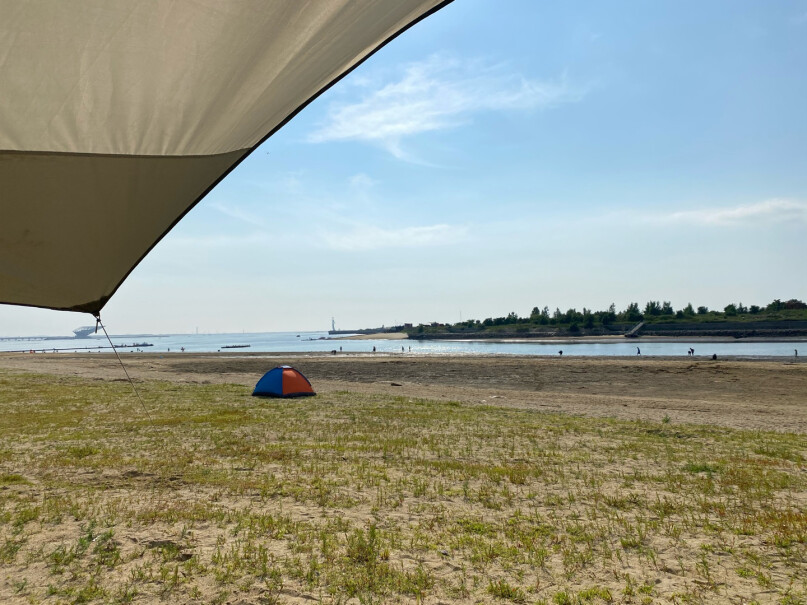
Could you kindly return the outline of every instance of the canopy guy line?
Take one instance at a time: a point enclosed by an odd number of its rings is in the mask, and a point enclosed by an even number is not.
[[[141,396],[127,370],[121,358],[111,340],[107,332],[105,327],[101,321],[100,313],[95,314],[96,324],[96,333],[99,326],[101,327],[122,368],[149,420],[149,422],[153,424],[153,420]]]

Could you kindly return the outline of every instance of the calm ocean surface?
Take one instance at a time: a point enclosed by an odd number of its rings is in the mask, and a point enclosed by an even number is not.
[[[401,347],[413,354],[471,354],[556,356],[561,349],[564,356],[625,356],[636,355],[638,346],[646,356],[686,356],[689,348],[694,348],[696,357],[710,355],[749,357],[763,356],[794,357],[794,349],[799,349],[800,355],[807,355],[807,339],[800,342],[755,342],[743,340],[721,342],[704,340],[653,342],[640,340],[617,339],[608,343],[558,341],[520,342],[381,340],[319,340],[328,336],[326,332],[286,332],[280,333],[190,334],[139,336],[111,336],[115,346],[149,343],[154,346],[140,348],[142,352],[159,353],[179,353],[184,346],[186,352],[327,352],[342,347],[343,352],[359,352],[370,353],[374,347],[381,353],[401,353]],[[47,351],[59,350],[85,352],[110,351],[107,340],[94,335],[85,339],[56,339],[0,340],[0,351]],[[119,349],[124,354],[136,351],[135,347]],[[249,345],[249,347],[226,349],[232,345]]]

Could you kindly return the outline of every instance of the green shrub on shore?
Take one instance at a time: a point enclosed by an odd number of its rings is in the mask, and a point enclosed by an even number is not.
[[[506,316],[481,320],[467,320],[452,324],[434,323],[426,325],[422,324],[413,328],[412,335],[480,333],[527,335],[562,329],[573,335],[581,333],[581,326],[588,331],[608,331],[614,328],[622,331],[643,320],[649,325],[662,323],[666,324],[743,323],[807,321],[807,304],[797,299],[783,301],[777,299],[763,307],[755,305],[747,306],[742,303],[729,303],[722,311],[712,310],[705,306],[699,306],[696,311],[690,302],[683,309],[675,310],[669,301],[648,301],[642,309],[638,303],[630,303],[623,311],[618,311],[613,303],[607,310],[595,311],[584,307],[580,312],[575,307],[562,312],[558,307],[552,314],[548,307],[540,308],[534,307],[529,316],[520,317],[516,312],[511,312]]]

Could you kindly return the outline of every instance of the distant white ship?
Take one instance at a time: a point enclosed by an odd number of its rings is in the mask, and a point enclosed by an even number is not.
[[[73,331],[75,338],[87,338],[91,333],[95,332],[96,328],[95,326],[87,326],[78,328]]]

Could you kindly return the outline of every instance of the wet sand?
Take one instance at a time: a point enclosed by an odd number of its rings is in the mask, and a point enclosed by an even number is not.
[[[734,428],[807,433],[807,364],[801,359],[717,360],[706,358],[573,358],[462,356],[274,354],[240,353],[172,354],[127,354],[123,356],[130,375],[138,381],[157,380],[186,383],[228,383],[254,385],[263,373],[280,364],[294,365],[306,375],[319,393],[347,390],[486,405],[507,406],[587,416],[660,421],[666,417],[674,422],[710,424]],[[111,380],[126,379],[113,354],[0,354],[0,368]]]

